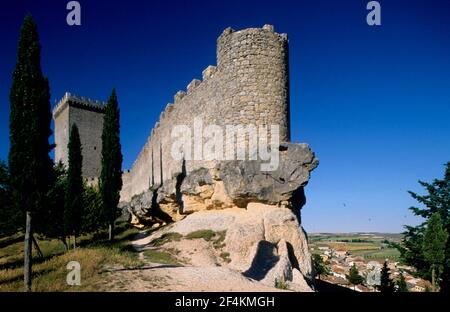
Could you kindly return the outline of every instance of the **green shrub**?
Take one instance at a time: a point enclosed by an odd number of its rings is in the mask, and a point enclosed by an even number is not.
[[[220,255],[220,256],[224,261],[228,263],[231,262],[230,255],[230,253],[228,252],[222,252]]]
[[[148,261],[155,263],[165,264],[174,265],[181,265],[178,261],[172,254],[168,252],[155,250],[151,249],[148,249],[144,251],[144,255]]]
[[[282,279],[275,279],[275,288],[287,290],[288,288],[287,283]]]
[[[156,247],[164,245],[166,243],[173,241],[180,241],[180,240],[182,237],[183,236],[179,233],[174,232],[164,233],[161,237],[154,239],[151,243],[151,245]]]
[[[195,231],[188,234],[186,236],[187,239],[195,239],[202,238],[207,241],[211,241],[212,239],[216,234],[214,231],[210,230],[197,230],[199,231]]]

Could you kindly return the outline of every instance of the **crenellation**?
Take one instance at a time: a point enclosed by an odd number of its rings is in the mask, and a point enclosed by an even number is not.
[[[204,81],[212,77],[213,77],[217,70],[217,67],[215,66],[210,65],[204,70],[203,70],[202,74],[202,78]]]
[[[165,108],[165,112],[168,113],[172,112],[174,107],[173,103],[168,103]]]
[[[177,92],[174,97],[174,102],[175,104],[179,102],[186,96],[186,92],[181,90]]]
[[[96,184],[100,175],[101,165],[101,152],[102,144],[101,139],[103,123],[103,116],[106,103],[100,101],[82,97],[66,92],[53,110],[53,116],[55,123],[55,162],[62,162],[66,167],[68,164],[68,142],[71,128],[73,124],[77,125],[79,130],[82,147],[83,163],[83,177],[91,184]]]
[[[168,103],[152,130],[149,138],[130,171],[132,187],[125,187],[121,194],[123,200],[146,191],[151,187],[161,186],[182,170],[180,161],[174,160],[171,155],[171,132],[174,125],[192,125],[194,118],[200,118],[205,125],[212,124],[222,126],[226,125],[247,124],[264,125],[275,124],[280,126],[280,141],[289,141],[289,87],[288,49],[287,36],[276,34],[272,25],[266,25],[261,28],[252,28],[236,31],[230,28],[225,29],[217,40],[217,66],[210,65],[201,72],[203,80],[193,79],[184,91],[178,91],[174,97],[174,103]],[[214,161],[191,160],[186,162],[185,169],[188,173],[200,168],[214,168]]]
[[[230,27],[227,27],[222,33],[219,38],[223,36],[229,35],[233,33],[234,31],[235,30]]]
[[[187,94],[191,94],[195,89],[196,88],[203,82],[197,79],[193,79],[187,86]]]
[[[274,31],[274,26],[269,24],[265,24],[262,28],[263,29],[273,33]]]

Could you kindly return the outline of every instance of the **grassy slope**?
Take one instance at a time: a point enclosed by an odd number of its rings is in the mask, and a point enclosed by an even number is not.
[[[102,275],[102,271],[105,266],[134,267],[138,267],[142,265],[136,254],[130,250],[130,240],[139,231],[128,228],[122,223],[118,228],[119,232],[114,243],[107,242],[104,238],[94,239],[92,235],[83,236],[77,242],[80,247],[75,250],[71,250],[65,253],[63,244],[57,240],[50,240],[38,239],[40,247],[44,255],[44,259],[38,259],[34,254],[33,277],[33,291],[94,291],[105,290]],[[7,238],[0,240],[0,260],[0,291],[23,291],[23,242],[8,238],[13,244],[2,244]],[[71,261],[78,261],[81,266],[81,286],[69,286],[66,282],[66,277],[69,271],[65,266]]]

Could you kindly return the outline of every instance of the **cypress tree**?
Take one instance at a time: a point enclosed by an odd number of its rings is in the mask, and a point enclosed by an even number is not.
[[[417,216],[424,218],[425,222],[417,226],[405,226],[406,230],[403,234],[402,244],[395,246],[400,250],[402,261],[409,265],[414,266],[421,277],[428,279],[432,279],[432,270],[430,261],[426,259],[423,247],[424,243],[427,222],[429,221],[433,214],[438,213],[440,216],[442,226],[449,237],[450,235],[450,161],[445,164],[445,171],[443,179],[434,179],[430,184],[419,180],[419,184],[424,187],[426,191],[426,195],[420,195],[413,192],[409,192],[412,197],[424,206],[422,207],[411,207],[410,210]],[[450,292],[450,241],[448,238],[444,249],[444,258],[440,284],[442,292]]]
[[[120,138],[120,112],[116,92],[114,88],[105,108],[105,113],[103,121],[102,144],[102,166],[99,184],[102,201],[104,218],[109,226],[109,241],[113,240],[114,232],[114,223],[118,215],[118,211],[117,206],[119,202],[120,191],[122,187],[122,158]]]
[[[350,284],[354,285],[354,290],[356,286],[357,285],[362,284],[364,280],[364,278],[360,275],[358,270],[355,264],[352,264],[354,265],[350,268],[349,273],[346,277]]]
[[[432,282],[433,290],[436,291],[438,282],[440,280],[440,276],[443,270],[443,266],[445,262],[445,247],[447,243],[448,238],[448,234],[443,228],[441,219],[440,214],[436,212],[430,218],[427,223],[427,227],[424,235],[423,246],[423,251],[425,258],[428,263],[431,270],[432,278]]]
[[[76,238],[80,231],[83,213],[83,191],[82,168],[82,164],[81,143],[78,128],[76,124],[73,124],[70,131],[68,147],[68,165],[65,198],[64,221],[64,230],[67,235],[73,235],[74,243],[74,249],[76,246]]]
[[[17,208],[23,211],[26,217],[24,253],[24,281],[26,290],[31,292],[32,249],[33,221],[34,217],[44,210],[45,206],[46,195],[53,179],[53,163],[49,156],[52,147],[48,141],[51,131],[50,125],[51,121],[49,83],[47,79],[43,76],[40,63],[40,44],[36,25],[32,17],[28,15],[24,19],[20,32],[18,47],[16,68],[13,73],[10,95],[10,140],[9,163],[10,179],[13,201]]]
[[[383,265],[383,267],[381,271],[380,284],[378,287],[379,291],[383,293],[387,293],[395,291],[394,290],[394,285],[392,280],[390,277],[390,269],[388,268],[387,261],[385,261]]]
[[[400,277],[396,284],[397,284],[397,291],[400,292],[408,292],[407,284],[403,273],[404,272],[400,272]]]
[[[0,235],[9,235],[13,234],[19,230],[20,228],[18,221],[19,221],[20,212],[19,212],[11,207],[11,194],[9,184],[9,174],[8,169],[4,161],[0,161]]]
[[[46,222],[47,224],[46,228],[42,227],[43,233],[46,237],[60,239],[64,245],[66,251],[68,248],[66,240],[64,219],[65,201],[66,192],[67,184],[67,173],[63,163],[59,162],[54,166],[55,178],[54,182],[48,194],[48,200],[49,204],[48,207],[49,211]],[[48,226],[50,224],[53,226]]]
[[[100,193],[97,186],[86,186],[84,190],[83,199],[84,197],[84,207],[82,225],[82,231],[86,233],[94,232],[97,234],[103,222],[102,217],[102,201]]]
[[[313,263],[315,275],[317,276],[320,281],[321,277],[321,276],[325,276],[330,275],[330,270],[329,268],[323,260],[320,254],[313,254]]]

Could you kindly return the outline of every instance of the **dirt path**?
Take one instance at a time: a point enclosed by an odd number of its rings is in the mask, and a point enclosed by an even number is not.
[[[211,291],[215,292],[228,291],[252,291],[261,292],[280,291],[282,290],[264,285],[254,280],[247,278],[238,272],[230,269],[217,263],[211,255],[212,251],[208,249],[207,243],[202,240],[183,241],[177,244],[170,243],[166,244],[165,248],[174,250],[176,249],[179,256],[177,258],[181,259],[183,263],[181,266],[177,265],[167,265],[149,262],[144,255],[145,249],[156,249],[153,247],[149,246],[149,238],[144,232],[136,236],[132,243],[133,248],[139,253],[139,258],[146,264],[142,267],[134,269],[111,269],[105,274],[106,282],[106,288],[111,291],[159,291],[163,292],[170,291]]]

